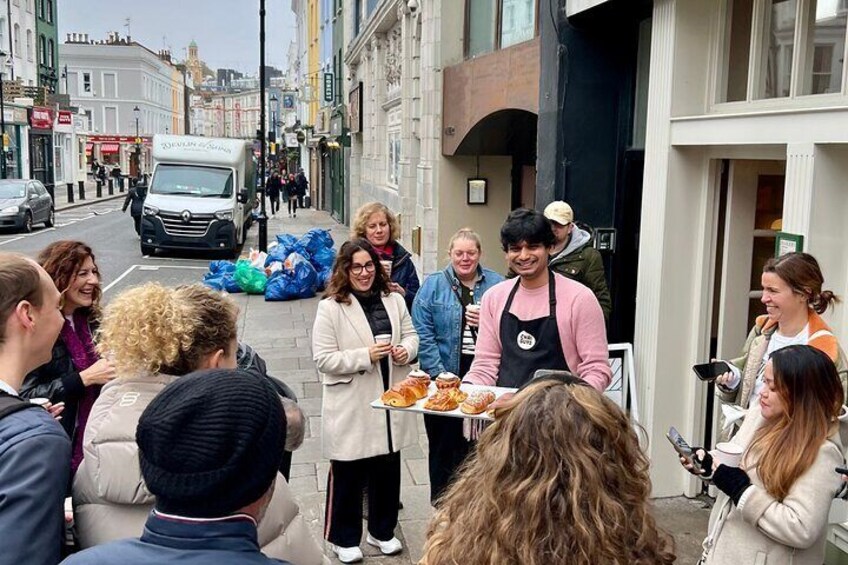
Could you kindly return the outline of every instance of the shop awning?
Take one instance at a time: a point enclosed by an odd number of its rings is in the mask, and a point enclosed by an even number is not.
[[[86,143],[85,150],[86,157],[92,154],[93,148],[94,143]]]
[[[116,143],[103,143],[100,147],[101,154],[107,153],[112,154],[119,153],[120,149],[120,144]]]

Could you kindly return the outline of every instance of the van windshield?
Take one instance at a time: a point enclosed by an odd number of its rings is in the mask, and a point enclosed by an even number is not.
[[[159,164],[156,169],[149,192],[153,194],[160,194],[190,196],[205,198],[230,198],[233,194],[233,174],[232,170],[197,166]]]

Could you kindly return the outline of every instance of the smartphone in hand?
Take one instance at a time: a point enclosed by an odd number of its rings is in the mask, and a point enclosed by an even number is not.
[[[670,427],[667,436],[668,439],[678,454],[686,460],[692,466],[696,473],[701,474],[703,470],[702,468],[694,456],[694,452],[690,445],[686,442],[674,427]]]
[[[730,367],[725,361],[716,361],[708,363],[694,365],[693,369],[699,379],[703,381],[710,382],[714,381],[718,377],[727,372],[730,372]]]

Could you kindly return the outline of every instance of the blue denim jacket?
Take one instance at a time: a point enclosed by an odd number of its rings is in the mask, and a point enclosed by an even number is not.
[[[451,285],[460,285],[452,267],[448,266],[445,270],[433,273],[428,276],[415,297],[412,312],[413,323],[419,335],[419,360],[421,368],[433,377],[443,372],[458,373],[460,364],[462,327],[462,306]],[[489,269],[478,267],[479,278],[474,288],[475,301],[479,303],[481,297],[491,287],[504,280],[503,276]]]

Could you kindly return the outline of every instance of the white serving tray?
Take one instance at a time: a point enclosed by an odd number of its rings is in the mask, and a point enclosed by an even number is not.
[[[428,396],[405,408],[389,406],[385,405],[379,398],[373,401],[370,405],[373,409],[378,409],[443,416],[468,419],[483,420],[489,421],[494,420],[485,411],[481,414],[473,415],[463,413],[460,408],[450,411],[436,411],[424,409],[424,405],[429,397],[435,393],[437,389],[435,382],[431,382],[428,391]],[[464,383],[459,387],[462,391],[470,394],[477,391],[488,390],[494,392],[496,399],[501,397],[504,393],[516,392],[516,388],[490,386],[478,385]]]

